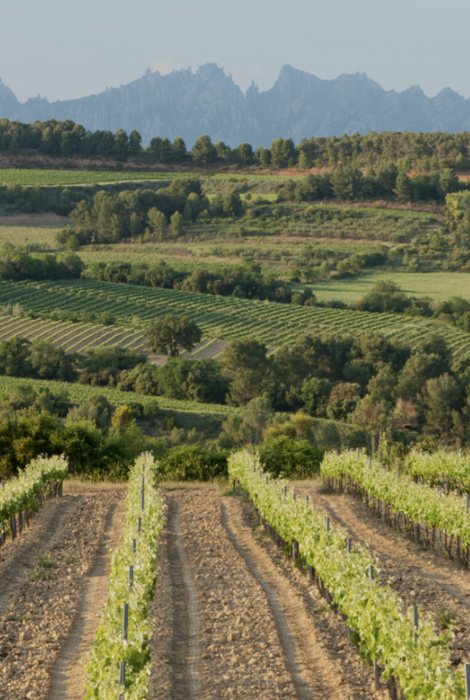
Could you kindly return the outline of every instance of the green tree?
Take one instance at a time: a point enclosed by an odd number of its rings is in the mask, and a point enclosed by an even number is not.
[[[187,152],[186,145],[182,137],[176,137],[173,142],[172,147],[172,159],[175,161],[183,161],[187,156]]]
[[[32,371],[30,359],[31,347],[31,342],[25,338],[15,337],[11,339],[0,343],[0,374],[9,376],[24,377],[30,376]]]
[[[404,172],[400,172],[397,177],[396,182],[395,188],[393,191],[399,201],[405,202],[411,200],[411,185],[410,178]]]
[[[254,155],[253,150],[251,145],[247,143],[241,143],[235,151],[235,154],[238,162],[245,166],[253,163],[254,159]]]
[[[173,239],[174,238],[177,238],[182,234],[184,225],[184,217],[180,212],[176,211],[170,218],[170,226]]]
[[[40,379],[63,381],[64,382],[74,382],[77,378],[77,373],[75,368],[77,363],[77,356],[73,354],[67,354],[62,348],[56,348],[50,343],[46,341],[36,341],[31,348],[30,363],[31,361],[32,374]]]
[[[138,154],[138,153],[142,151],[142,138],[138,131],[134,129],[131,133],[129,137],[128,148],[130,155],[134,156]]]
[[[243,212],[243,205],[239,193],[235,190],[230,190],[223,198],[223,211],[225,215],[235,217],[240,216]]]
[[[209,163],[214,162],[217,158],[217,151],[215,147],[212,143],[211,138],[207,135],[203,135],[198,138],[192,150],[192,155],[195,160],[202,163]]]
[[[427,430],[440,436],[447,443],[451,437],[453,429],[455,425],[455,419],[463,405],[462,389],[457,380],[449,374],[446,373],[438,377],[428,380],[423,391],[424,407],[424,414],[427,425]]]
[[[285,139],[279,138],[272,141],[271,146],[271,163],[275,168],[280,169],[288,167],[293,167],[295,164],[298,156],[298,152],[294,145],[294,144],[291,138]]]
[[[301,478],[308,478],[319,472],[324,453],[308,440],[302,439],[293,439],[286,436],[279,436],[265,443],[260,454],[260,461],[264,469],[269,472],[272,476],[277,477],[284,476],[290,478],[294,477]]]
[[[265,344],[254,338],[245,338],[231,341],[229,345],[224,348],[222,354],[222,363],[226,373],[232,381],[230,387],[229,400],[232,405],[245,405],[262,391],[261,383],[267,376],[269,364],[266,355],[267,349]]]
[[[126,133],[123,129],[119,129],[116,133],[114,137],[114,146],[113,150],[115,158],[118,160],[123,161],[127,160],[129,149],[129,141],[128,137]]]
[[[199,327],[186,316],[167,316],[162,319],[154,319],[147,328],[145,334],[146,336],[145,347],[152,352],[156,352],[173,357],[179,355],[179,347],[183,347],[186,351],[191,351],[195,344],[199,343],[202,337],[202,333]]]
[[[162,240],[167,227],[167,221],[165,215],[155,207],[152,207],[148,212],[148,223],[152,231],[153,231],[159,234],[160,240]]]

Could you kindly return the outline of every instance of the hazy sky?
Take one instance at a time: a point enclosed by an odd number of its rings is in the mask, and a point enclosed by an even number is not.
[[[469,52],[470,3],[466,0],[358,0],[291,0],[287,3],[274,0],[136,0],[0,0],[0,76],[22,102],[38,93],[52,101],[83,96],[126,83],[142,76],[147,68],[165,73],[191,65],[194,72],[203,63],[214,62],[225,69],[244,90],[253,78],[261,89],[270,88],[275,81],[282,65],[286,63],[325,79],[335,78],[342,73],[365,72],[385,88],[400,91],[418,83],[429,97],[449,86],[466,97],[470,97]]]

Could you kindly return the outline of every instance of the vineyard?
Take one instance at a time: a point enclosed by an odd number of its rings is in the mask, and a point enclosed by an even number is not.
[[[159,465],[150,453],[140,455],[131,467],[125,492],[96,484],[91,489],[67,480],[68,460],[57,456],[32,461],[25,472],[0,487],[0,640],[0,697],[80,700],[184,700],[204,697],[289,700],[465,700],[470,690],[470,613],[465,599],[470,595],[470,583],[455,554],[470,550],[467,523],[470,519],[461,481],[470,468],[466,454],[410,455],[402,475],[384,470],[379,463],[357,452],[327,454],[321,467],[323,480],[292,482],[265,473],[253,452],[244,449],[229,457],[230,491],[189,483],[169,488],[160,478]],[[418,472],[449,478],[446,491],[413,480]],[[397,514],[403,524],[391,538]],[[441,544],[430,549],[432,539]]]
[[[366,312],[279,304],[274,302],[246,300],[174,290],[158,289],[85,280],[63,282],[0,282],[0,305],[19,303],[24,310],[40,314],[58,310],[77,315],[84,310],[98,314],[109,311],[121,324],[130,324],[136,320],[146,325],[151,319],[170,315],[186,315],[200,326],[205,337],[226,340],[254,335],[271,347],[293,342],[302,333],[351,333],[355,335],[372,331],[379,332],[389,338],[400,339],[414,345],[437,332],[444,337],[455,356],[464,357],[470,353],[470,335],[458,329],[431,321],[393,314],[372,314]]]

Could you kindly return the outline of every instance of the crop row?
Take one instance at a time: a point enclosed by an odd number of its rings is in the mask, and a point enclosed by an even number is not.
[[[83,310],[112,313],[121,324],[129,324],[135,317],[144,323],[153,319],[171,314],[188,316],[200,326],[205,336],[222,339],[255,335],[272,347],[291,340],[297,335],[307,332],[320,333],[337,332],[354,334],[377,331],[391,338],[407,340],[414,344],[437,332],[444,336],[454,347],[456,355],[464,356],[470,352],[470,336],[462,331],[431,321],[426,321],[389,314],[373,314],[360,311],[286,305],[273,302],[239,299],[174,290],[149,288],[87,280],[76,280],[64,282],[27,283],[0,282],[0,303],[20,303],[23,308],[35,312],[62,310],[77,314]]]
[[[0,320],[0,342],[13,337],[22,337],[34,341],[40,341],[47,340],[57,347],[64,348],[67,352],[82,351],[94,348],[111,347],[115,346],[125,348],[132,345],[134,348],[143,346],[143,338],[142,334],[128,328],[120,328],[97,325],[80,324],[52,321],[44,321],[37,319],[19,319],[4,315]]]
[[[433,454],[428,454],[414,451],[410,453],[405,462],[404,468],[404,472],[416,480],[421,480],[430,486],[444,486],[447,492],[452,489],[457,489],[461,492],[470,493],[470,462],[468,454],[440,450]]]
[[[445,496],[438,491],[427,486],[419,484],[384,470],[380,464],[365,457],[355,456],[353,452],[348,451],[339,455],[335,453],[328,453],[322,462],[321,471],[330,487],[348,491],[367,500],[368,504],[394,528],[408,530],[419,543],[424,525],[424,537],[428,546],[442,546],[451,555],[455,545],[456,554],[468,569],[470,553],[470,517],[466,498],[452,494]]]
[[[119,546],[112,556],[108,600],[92,649],[90,661],[87,667],[86,698],[98,698],[102,700],[114,700],[121,696],[136,700],[147,697],[150,657],[148,647],[148,642],[151,632],[147,617],[147,608],[153,594],[156,578],[156,563],[158,536],[163,526],[164,505],[156,487],[156,467],[151,454],[143,454],[136,461],[130,473],[127,492],[125,525]]]
[[[6,482],[2,480],[2,485],[0,489],[0,521],[2,528],[0,535],[0,544],[4,543],[7,536],[15,537],[18,530],[23,528],[33,513],[37,512],[43,499],[47,495],[45,487],[54,482],[53,492],[62,492],[55,482],[62,482],[67,474],[68,464],[64,457],[54,456],[48,459],[40,458],[31,462],[26,469],[17,476]],[[21,515],[19,519],[17,524],[16,517]]]
[[[326,590],[335,608],[347,618],[347,623],[358,641],[361,654],[369,664],[375,663],[378,670],[382,669],[384,679],[392,690],[397,680],[406,700],[454,700],[465,697],[464,678],[449,669],[449,651],[446,638],[434,634],[432,618],[422,613],[418,632],[414,623],[414,610],[410,609],[403,613],[404,603],[390,588],[381,586],[377,578],[371,575],[377,563],[369,549],[346,547],[347,532],[341,528],[331,529],[320,514],[315,512],[306,501],[297,499],[284,480],[272,481],[266,473],[259,472],[248,452],[234,454],[229,460],[229,472],[232,479],[239,482],[248,493],[264,522],[274,531],[276,538],[280,538],[297,550],[314,575],[318,578],[322,589]]]

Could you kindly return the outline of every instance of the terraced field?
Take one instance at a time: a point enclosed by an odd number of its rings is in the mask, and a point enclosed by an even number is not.
[[[0,282],[0,304],[20,304],[23,309],[39,313],[61,310],[77,314],[84,310],[100,314],[106,311],[114,315],[122,325],[137,321],[145,324],[152,319],[169,315],[186,315],[199,324],[205,337],[221,340],[251,336],[257,336],[270,347],[292,342],[303,333],[352,333],[356,335],[370,331],[380,332],[387,337],[401,339],[414,345],[437,332],[443,335],[456,356],[470,355],[470,335],[457,329],[434,321],[391,314],[373,314],[365,312],[278,304],[274,302],[246,300],[172,290],[156,289],[86,280],[35,283],[25,282]]]

